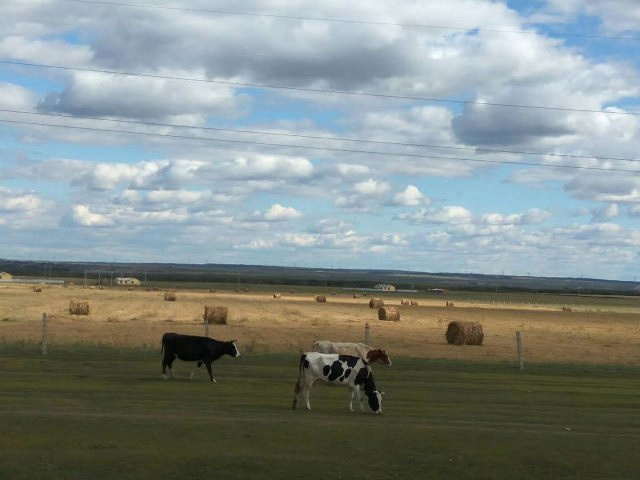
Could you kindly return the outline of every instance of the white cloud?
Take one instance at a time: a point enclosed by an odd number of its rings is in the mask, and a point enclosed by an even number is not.
[[[351,178],[364,176],[370,174],[370,169],[368,166],[355,164],[349,164],[339,163],[336,167],[340,175],[342,176]]]
[[[282,221],[294,219],[299,218],[302,216],[301,212],[292,207],[287,207],[280,204],[273,204],[264,214],[263,218],[268,221]]]
[[[76,223],[81,226],[92,227],[104,227],[113,225],[114,222],[106,215],[91,212],[88,206],[84,205],[75,205],[73,208],[73,218]]]
[[[465,208],[460,206],[446,206],[441,208],[427,209],[423,208],[413,213],[405,213],[397,215],[397,218],[416,224],[470,224],[473,220],[473,216],[471,212]]]
[[[428,203],[428,198],[427,200],[418,188],[412,185],[408,185],[404,191],[399,193],[394,196],[394,204],[398,205],[409,206],[413,206],[418,205],[422,203]]]
[[[367,196],[381,196],[385,194],[389,191],[390,187],[387,182],[379,181],[372,179],[368,179],[368,180],[360,182],[354,184],[353,189],[355,193]]]
[[[493,213],[482,215],[481,219],[481,223],[492,225],[522,225],[539,223],[547,219],[551,216],[550,212],[545,211],[538,209],[532,209],[524,213],[504,215],[505,214]]]

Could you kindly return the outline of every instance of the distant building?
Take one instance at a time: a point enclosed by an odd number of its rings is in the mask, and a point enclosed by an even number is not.
[[[396,289],[397,288],[393,285],[389,284],[378,284],[373,287],[377,290],[390,291],[395,291]]]
[[[141,283],[139,279],[130,277],[116,277],[114,280],[116,285],[133,286],[137,286],[141,285]]]
[[[6,272],[0,272],[0,281],[9,281],[13,279],[13,276],[10,274]]]

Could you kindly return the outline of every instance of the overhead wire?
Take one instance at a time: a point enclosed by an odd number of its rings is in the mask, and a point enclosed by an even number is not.
[[[598,171],[611,172],[640,173],[640,170],[559,164],[548,164],[535,162],[464,158],[466,157],[453,157],[401,152],[384,152],[372,150],[366,150],[319,146],[302,145],[255,141],[217,138],[152,132],[139,132],[127,130],[98,128],[82,126],[23,121],[16,120],[0,119],[0,123],[14,124],[71,129],[95,132],[126,134],[176,139],[182,139],[237,144],[275,147],[280,148],[303,149],[317,151],[325,151],[364,154],[380,156],[415,158],[438,160],[458,161],[489,164],[497,164],[535,166],[539,167]]]
[[[395,27],[417,29],[423,29],[501,33],[531,35],[548,35],[562,37],[568,37],[613,40],[638,41],[640,37],[632,36],[576,33],[572,32],[547,32],[543,33],[535,31],[476,27],[472,26],[460,26],[425,24],[394,22],[370,20],[327,17],[314,17],[306,15],[295,15],[219,9],[211,9],[144,4],[98,0],[57,0],[73,3],[133,8],[149,9],[223,15],[244,16],[291,20],[367,25]]]
[[[469,100],[447,99],[431,97],[413,96],[330,89],[326,89],[259,83],[217,80],[202,78],[173,76],[147,73],[131,72],[83,67],[47,64],[4,59],[0,59],[0,64],[69,71],[76,71],[109,74],[115,75],[170,80],[184,81],[225,85],[231,86],[253,88],[285,90],[325,94],[333,94],[403,100],[407,100],[440,103],[447,103],[523,109],[531,109],[549,111],[558,111],[584,113],[594,113],[612,115],[640,116],[640,112],[591,109],[581,109],[577,108],[488,102]]]
[[[393,141],[371,140],[358,138],[303,134],[262,130],[254,130],[222,127],[204,126],[147,121],[80,115],[73,115],[69,114],[9,109],[0,109],[0,112],[18,114],[86,120],[109,122],[158,127],[176,128],[222,132],[284,137],[328,141],[361,143],[384,146],[423,148],[505,154],[551,157],[608,161],[640,162],[640,158],[610,157],[595,155],[582,155],[552,152],[541,152],[473,147],[402,142]]]

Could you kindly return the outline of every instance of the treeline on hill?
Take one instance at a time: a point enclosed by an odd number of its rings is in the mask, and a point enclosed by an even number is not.
[[[336,288],[371,288],[380,283],[391,284],[402,290],[428,290],[439,289],[472,291],[558,293],[573,294],[640,295],[639,283],[583,278],[559,278],[497,275],[415,272],[395,270],[373,270],[335,269],[250,265],[146,263],[125,263],[4,260],[0,258],[0,270],[16,276],[51,278],[88,278],[93,284],[100,277],[105,284],[108,277],[129,276],[152,282],[230,283],[261,285],[285,285]]]

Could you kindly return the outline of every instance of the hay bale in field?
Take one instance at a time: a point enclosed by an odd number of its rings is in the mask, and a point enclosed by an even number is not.
[[[75,302],[74,300],[70,300],[69,313],[76,315],[89,315],[90,309],[89,302]]]
[[[316,295],[315,298],[316,302],[321,303],[326,303],[326,296],[322,295]]]
[[[391,306],[386,307],[380,307],[378,310],[378,319],[386,321],[400,321],[400,314],[398,308]]]
[[[40,287],[33,287],[32,291],[36,293],[42,292],[42,288]]]
[[[448,343],[458,345],[481,345],[484,337],[482,327],[480,323],[469,321],[453,321],[448,324],[447,330],[445,335]]]
[[[280,296],[282,295],[278,293],[274,293],[273,296],[274,299],[278,299],[283,298]]]
[[[563,306],[562,309],[563,312],[572,312],[572,307],[568,306]]]
[[[382,307],[384,307],[384,302],[382,299],[378,298],[371,298],[371,300],[369,302],[369,308],[374,308],[378,309]]]
[[[414,300],[411,300],[410,303],[410,305],[414,306],[418,306],[419,305],[418,301]]]
[[[204,311],[203,318],[206,324],[217,324],[226,325],[228,316],[228,308],[223,306],[204,306]]]
[[[446,307],[454,307],[454,302],[446,301]]]
[[[410,305],[411,303],[409,299],[401,299],[401,305]]]
[[[171,291],[168,291],[164,293],[164,300],[167,301],[176,301],[176,293]]]
[[[358,295],[354,293],[353,296],[354,299],[359,297],[358,296]]]

